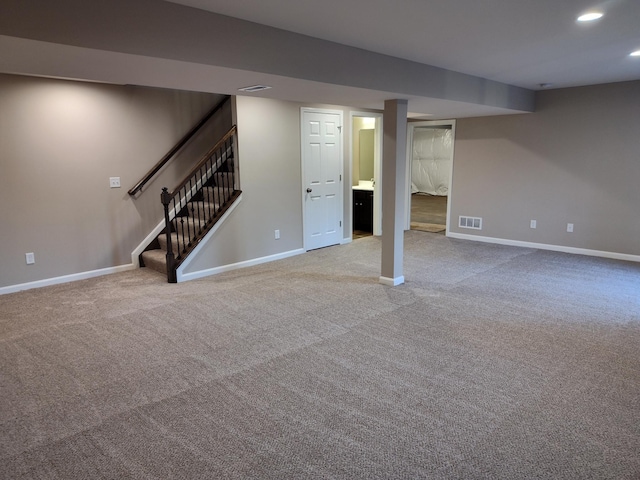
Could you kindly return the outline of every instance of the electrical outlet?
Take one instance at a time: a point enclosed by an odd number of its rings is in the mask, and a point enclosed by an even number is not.
[[[536,229],[537,225],[537,221],[535,220],[531,220],[530,223],[530,228],[532,229]]]
[[[568,223],[567,226],[567,232],[571,233],[572,232],[574,231],[574,224],[572,223]]]
[[[26,253],[25,256],[27,265],[30,265],[35,263],[35,258],[34,253]]]
[[[280,230],[278,229],[277,228],[274,232],[275,237],[276,241],[278,239],[280,239]]]
[[[109,180],[110,184],[110,188],[120,188],[121,186],[120,177],[110,177]]]

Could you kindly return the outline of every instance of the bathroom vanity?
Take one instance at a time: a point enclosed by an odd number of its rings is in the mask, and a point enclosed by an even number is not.
[[[353,194],[353,230],[356,231],[373,232],[373,201],[374,193],[373,182],[368,182],[360,181],[358,186],[352,186]]]

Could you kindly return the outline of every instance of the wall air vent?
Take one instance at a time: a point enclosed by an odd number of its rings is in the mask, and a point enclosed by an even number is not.
[[[251,86],[240,88],[237,90],[244,92],[252,93],[264,90],[270,89],[272,88],[271,86],[261,85],[254,85],[252,86]]]
[[[482,218],[478,217],[473,217],[459,216],[459,228],[468,228],[472,229],[481,230],[482,228]]]

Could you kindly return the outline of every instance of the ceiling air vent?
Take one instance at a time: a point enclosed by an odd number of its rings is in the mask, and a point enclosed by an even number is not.
[[[264,90],[270,89],[272,88],[271,86],[261,85],[254,85],[252,86],[251,86],[240,88],[237,90],[244,92],[252,93]]]
[[[475,217],[459,216],[459,228],[468,228],[472,229],[481,230],[482,228],[482,217]]]

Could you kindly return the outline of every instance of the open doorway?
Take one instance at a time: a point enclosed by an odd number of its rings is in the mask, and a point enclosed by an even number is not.
[[[352,200],[351,204],[352,232],[352,239],[373,235],[381,235],[381,163],[382,141],[382,114],[363,112],[351,112],[351,160]]]
[[[409,123],[407,152],[408,158],[408,165],[407,182],[409,193],[407,208],[407,229],[437,233],[443,233],[448,232],[453,154],[455,127],[455,121],[429,121]]]

